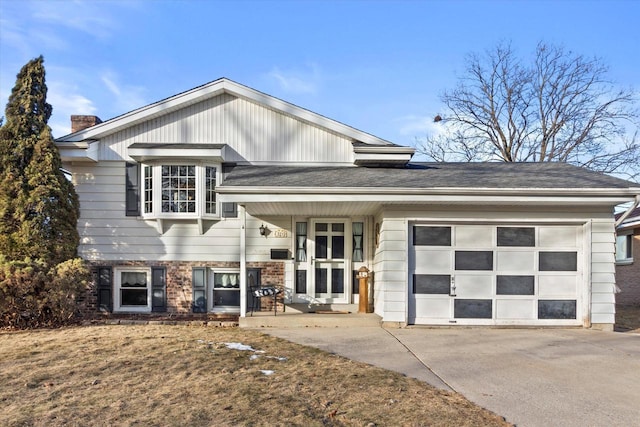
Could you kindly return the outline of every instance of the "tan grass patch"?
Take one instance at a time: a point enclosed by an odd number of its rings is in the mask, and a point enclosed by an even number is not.
[[[299,425],[304,426],[324,425],[349,426],[383,425],[430,426],[441,425],[474,426],[508,425],[500,417],[471,403],[459,395],[438,390],[422,382],[391,372],[256,332],[235,328],[218,328],[154,325],[136,326],[100,326],[4,333],[0,334],[0,425],[5,426],[139,426]],[[224,344],[233,342],[249,345],[263,353],[230,349]],[[266,375],[261,371],[273,371],[273,375]]]

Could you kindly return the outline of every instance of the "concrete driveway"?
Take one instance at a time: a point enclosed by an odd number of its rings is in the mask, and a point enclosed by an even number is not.
[[[415,327],[402,329],[387,329],[379,327],[360,328],[266,328],[261,331],[299,343],[316,347],[357,360],[400,372],[427,382],[437,387],[458,392],[477,404],[505,417],[507,421],[522,426],[640,426],[640,335],[575,329],[432,329]]]

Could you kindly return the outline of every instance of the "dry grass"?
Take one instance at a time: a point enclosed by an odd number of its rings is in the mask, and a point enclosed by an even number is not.
[[[151,325],[147,326],[101,326],[0,333],[0,426],[138,426],[313,425],[394,426],[442,425],[473,426],[507,425],[499,416],[476,406],[457,394],[444,392],[404,376],[252,331],[235,328],[224,329],[201,327]],[[237,342],[248,345],[265,353],[228,349],[224,343]],[[273,370],[273,375],[265,375],[261,370]]]
[[[629,332],[640,333],[640,306],[625,306],[618,305],[616,308],[616,319],[615,330],[621,332]]]

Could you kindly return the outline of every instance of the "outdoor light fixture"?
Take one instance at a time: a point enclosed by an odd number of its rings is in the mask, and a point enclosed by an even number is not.
[[[265,236],[266,234],[267,229],[264,225],[263,223],[259,228],[259,231],[261,236]]]

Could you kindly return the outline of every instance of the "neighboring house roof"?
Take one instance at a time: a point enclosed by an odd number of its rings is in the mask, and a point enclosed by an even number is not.
[[[630,213],[618,227],[619,230],[636,228],[640,226],[640,206],[638,206]],[[626,211],[623,211],[616,214],[615,217],[616,221],[624,215]]]
[[[527,190],[540,189],[596,192],[603,189],[616,190],[640,189],[640,185],[627,181],[564,163],[531,163],[478,162],[474,163],[415,163],[403,168],[327,167],[250,166],[237,166],[231,169],[221,187],[293,187],[342,188],[347,187],[370,188],[456,189],[504,189]]]
[[[394,147],[404,151],[410,150],[412,155],[414,150],[408,147],[403,147],[308,110],[240,84],[226,78],[221,78],[214,81],[137,109],[88,128],[56,139],[56,143],[74,143],[97,140],[126,128],[192,105],[225,93],[252,101],[329,130],[349,137],[356,143],[367,145]]]

